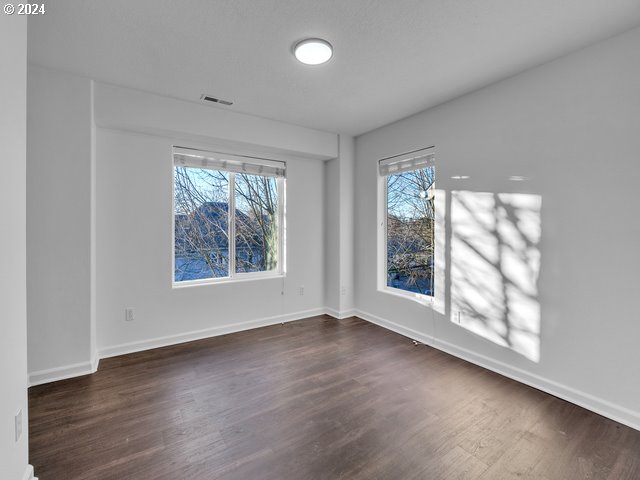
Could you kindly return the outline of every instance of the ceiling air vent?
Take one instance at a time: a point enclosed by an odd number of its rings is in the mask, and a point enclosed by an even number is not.
[[[234,103],[230,101],[217,98],[204,94],[200,96],[201,101],[216,103],[224,105],[229,106],[233,104]]]

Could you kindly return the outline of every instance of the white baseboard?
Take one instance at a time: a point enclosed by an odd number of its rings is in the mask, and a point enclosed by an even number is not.
[[[332,308],[325,307],[324,311],[325,313],[333,317],[338,319],[342,319],[350,317],[355,315],[357,310],[353,309],[352,309],[344,311],[339,311]]]
[[[29,373],[29,387],[56,381],[91,374],[97,371],[99,360],[97,355],[90,361],[68,365],[32,372]]]
[[[107,347],[100,349],[91,361],[67,365],[29,373],[29,386],[33,386],[94,373],[97,371],[100,359],[166,346],[252,329],[280,323],[293,321],[324,314],[327,309],[319,308],[289,314],[270,317],[189,332]]]
[[[318,309],[309,310],[283,315],[273,316],[255,320],[241,322],[178,334],[122,344],[99,349],[99,358],[105,358],[157,348],[172,345],[203,339],[271,325],[298,320],[324,314],[326,309],[320,308]]]
[[[532,373],[523,370],[436,338],[431,337],[417,331],[380,317],[357,309],[355,315],[365,320],[400,334],[477,365],[560,398],[635,429],[640,431],[640,412],[631,410],[627,408]]]
[[[100,359],[99,355],[97,351],[95,351],[94,354],[94,356],[91,362],[92,373],[95,373],[98,369]]]
[[[23,476],[23,480],[39,480],[35,477],[34,476],[34,470],[32,465],[27,465],[27,467]]]

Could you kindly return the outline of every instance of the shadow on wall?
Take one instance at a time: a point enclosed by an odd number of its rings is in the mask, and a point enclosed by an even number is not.
[[[495,193],[464,191],[445,192],[446,203],[445,212],[449,212],[447,223],[445,244],[449,246],[446,263],[450,265],[449,278],[445,278],[446,290],[445,306],[451,322],[498,345],[508,348],[534,362],[540,362],[540,336],[541,322],[537,283],[540,271],[541,257],[539,246],[541,235],[541,212],[542,200],[540,195],[513,193]]]

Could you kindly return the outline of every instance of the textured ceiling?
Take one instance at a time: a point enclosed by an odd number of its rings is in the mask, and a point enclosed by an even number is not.
[[[640,24],[640,0],[219,0],[57,0],[47,3],[46,15],[29,18],[29,58],[31,62],[89,76],[95,79],[197,102],[202,92],[234,101],[234,106],[224,108],[324,130],[357,135],[435,105],[571,51]],[[291,53],[293,43],[310,36],[328,39],[335,47],[334,59],[323,66],[306,66],[298,63]]]

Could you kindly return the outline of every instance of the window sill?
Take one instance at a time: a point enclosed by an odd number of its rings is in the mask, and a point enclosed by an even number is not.
[[[179,282],[172,282],[172,289],[179,289],[191,287],[217,285],[224,284],[239,283],[255,281],[281,279],[285,277],[285,273],[270,273],[241,274],[235,277],[215,278],[183,281]]]
[[[432,296],[405,291],[395,288],[385,286],[381,288],[378,288],[378,292],[409,300],[419,303],[426,306],[432,307],[434,303],[434,297]]]

